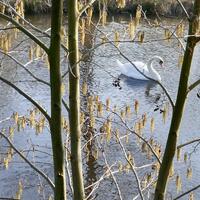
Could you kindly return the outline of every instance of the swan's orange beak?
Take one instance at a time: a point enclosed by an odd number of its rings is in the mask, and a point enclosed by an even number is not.
[[[161,61],[160,59],[159,63],[161,67],[164,67],[162,59]]]

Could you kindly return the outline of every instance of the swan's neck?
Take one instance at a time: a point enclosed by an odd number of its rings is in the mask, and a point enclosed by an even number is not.
[[[147,67],[149,71],[149,73],[150,73],[152,78],[158,81],[161,81],[161,78],[158,72],[154,69],[153,64],[153,63],[156,58],[151,58],[153,59],[149,60],[148,64],[147,62]]]
[[[147,67],[149,71],[149,72],[154,74],[156,71],[152,65],[154,61],[153,57],[152,60],[151,58],[147,64]]]

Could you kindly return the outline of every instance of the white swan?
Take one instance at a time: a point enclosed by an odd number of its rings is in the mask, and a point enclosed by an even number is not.
[[[121,75],[122,74],[129,77],[136,79],[143,80],[148,80],[153,79],[157,81],[161,82],[161,78],[158,72],[154,69],[152,65],[154,61],[158,61],[161,66],[162,66],[163,62],[163,59],[159,56],[153,56],[146,65],[145,63],[138,61],[134,62],[130,63],[131,62],[123,64],[118,60],[117,59],[117,63],[121,71]],[[151,79],[146,78],[145,76],[149,77]],[[139,72],[141,72],[145,75],[143,75]],[[135,67],[133,65],[134,63]]]

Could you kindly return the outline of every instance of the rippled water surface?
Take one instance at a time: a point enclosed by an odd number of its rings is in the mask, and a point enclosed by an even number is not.
[[[155,117],[155,132],[153,136],[163,145],[165,145],[171,116],[171,109],[165,123],[163,123],[162,115],[158,112],[154,112],[156,105],[160,105],[165,99],[161,88],[157,85],[147,81],[139,81],[122,76],[120,82],[122,89],[120,90],[112,85],[113,81],[121,74],[116,64],[116,59],[118,59],[123,63],[127,62],[111,44],[104,44],[95,49],[94,54],[89,56],[90,62],[82,66],[81,73],[85,77],[81,78],[90,81],[88,86],[91,94],[98,95],[103,102],[109,97],[113,106],[116,105],[119,109],[129,105],[133,106],[135,100],[139,100],[139,115],[146,113],[149,118]],[[122,53],[132,61],[140,61],[147,62],[152,56],[157,55],[161,56],[164,60],[164,70],[157,65],[155,67],[162,77],[162,83],[167,89],[175,102],[180,72],[180,67],[178,67],[178,61],[182,51],[175,40],[170,42],[164,41],[160,41],[146,42],[149,40],[164,39],[164,31],[160,28],[151,28],[144,23],[139,29],[145,32],[145,42],[142,44],[130,42],[120,43],[119,48]],[[42,180],[35,173],[16,156],[14,160],[6,171],[0,164],[0,196],[8,197],[15,196],[18,180],[20,179],[24,181],[25,189],[23,196],[24,199],[35,199],[34,193],[38,190],[34,185]],[[36,136],[34,130],[27,128],[21,133],[17,133],[14,138],[15,145],[20,149],[26,149],[25,154],[51,177],[52,175],[52,160],[46,155],[51,154],[50,135],[47,127],[42,135]],[[32,81],[31,77],[14,63],[8,59],[3,59],[4,67],[2,75],[16,84],[49,110],[49,89],[48,87]],[[195,90],[189,95],[181,127],[178,145],[194,138],[198,138],[200,127],[199,118],[200,108],[200,100],[196,97],[197,90]],[[0,121],[12,115],[13,112],[19,112],[20,115],[26,114],[31,107],[31,104],[9,87],[2,83],[0,84]],[[182,175],[182,186],[184,191],[199,184],[200,176],[199,157],[199,153],[198,149],[192,153],[189,163],[185,164],[182,157],[179,163],[175,162],[176,174]],[[98,179],[103,170],[103,165],[102,160],[98,162],[91,158],[87,162],[84,158],[84,168],[86,181],[86,185]],[[99,27],[113,41],[115,31],[119,31],[121,40],[128,40],[127,22],[119,19],[115,22],[111,22],[105,27]],[[121,189],[123,197],[128,200],[133,198],[133,193],[137,191],[134,181],[134,177],[130,172],[130,176],[118,176],[119,185]],[[114,184],[106,180],[100,187],[96,199],[118,199],[116,188]],[[198,45],[195,50],[195,54],[193,59],[190,83],[198,79],[200,75],[199,65],[200,49]],[[110,165],[122,159],[119,148],[115,143],[111,143],[106,150],[109,159]],[[41,63],[33,63],[30,67],[31,71],[39,77],[49,81],[49,74],[47,68],[41,67]],[[49,17],[30,17],[30,20],[36,25],[43,28],[48,28],[49,22]],[[17,55],[21,62],[25,62],[28,44],[24,42]],[[171,193],[176,197],[175,184],[175,178],[172,178],[168,189],[169,197]],[[186,170],[190,165],[193,169],[193,177],[189,182],[186,178]],[[178,21],[162,20],[166,26],[173,27],[178,23]],[[41,153],[37,151],[33,154],[28,152],[31,146],[37,149],[37,145],[42,147]],[[135,141],[133,141],[126,146],[129,151],[136,150]],[[191,153],[193,149],[194,145],[183,148],[182,156],[186,152]],[[150,128],[145,128],[145,134],[147,138],[151,138]],[[10,122],[0,122],[0,128],[8,127]],[[143,163],[139,154],[135,155],[137,163]],[[42,189],[40,198],[48,199],[45,193],[48,188],[43,193]],[[194,199],[200,199],[200,195],[196,191]],[[96,37],[96,44],[102,41]],[[2,142],[2,149],[7,143]],[[88,72],[89,65],[89,76],[85,76]],[[103,36],[98,33],[97,36]]]

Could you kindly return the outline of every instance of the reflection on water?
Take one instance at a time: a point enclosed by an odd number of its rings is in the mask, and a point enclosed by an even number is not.
[[[117,88],[113,86],[113,79],[119,75],[119,70],[116,66],[116,58],[124,61],[115,48],[108,44],[100,47],[88,53],[88,49],[92,49],[94,39],[97,43],[101,42],[100,35],[91,34],[93,35],[86,35],[86,41],[85,48],[81,49],[84,60],[81,64],[81,82],[88,82],[88,94],[85,96],[81,95],[81,100],[82,110],[87,110],[87,97],[90,95],[98,95],[103,102],[109,97],[113,106],[116,105],[122,109],[127,105],[132,105],[135,100],[139,100],[139,115],[147,113],[149,117],[155,117],[155,131],[154,136],[161,144],[165,144],[170,121],[170,112],[168,118],[164,124],[161,115],[154,111],[156,105],[163,101],[163,92],[158,85],[150,81],[141,81],[128,78],[124,76],[120,76],[121,80],[120,82],[122,89]],[[121,51],[133,61],[140,60],[145,62],[155,55],[161,55],[164,59],[166,68],[164,70],[157,69],[162,78],[162,82],[174,99],[176,98],[176,94],[179,78],[180,70],[177,66],[179,54],[182,52],[175,41],[170,43],[165,41],[161,42],[147,43],[142,44],[134,43],[121,43],[119,47]],[[200,103],[194,91],[189,97],[181,128],[181,136],[178,143],[186,142],[188,137],[199,137],[200,123],[196,123],[199,119]],[[17,111],[22,114],[26,113],[31,106],[25,99],[16,94],[17,93],[1,82],[0,92],[0,120],[11,115],[12,113]],[[10,188],[7,186],[11,184],[11,188],[14,192],[18,181],[15,177],[17,171],[17,177],[29,176],[29,181],[33,179],[38,181],[35,174],[31,174],[23,164],[16,167],[12,166],[7,172],[1,167],[0,177],[3,181],[0,190],[0,196],[9,195]],[[84,163],[85,185],[87,186],[93,183],[98,179],[102,164],[94,158],[95,144],[92,140],[87,146],[87,152],[84,152]],[[45,86],[41,86],[37,83],[31,82],[16,82],[20,87],[43,105],[49,111],[49,88]],[[39,145],[49,146],[50,142],[50,136],[47,130],[43,135],[35,136],[34,131],[27,130],[21,135],[15,135],[15,142],[21,149],[28,148],[30,142]],[[21,69],[17,67],[10,61],[2,74],[8,79],[17,81],[30,78]],[[134,190],[138,190],[132,185],[133,177],[129,177],[118,180],[126,200],[131,198]],[[108,26],[100,28],[109,36],[112,41],[115,30],[126,30],[127,26],[127,21],[117,23],[109,23]],[[145,40],[163,38],[163,30],[158,28],[154,29],[148,27],[145,25],[139,28],[145,31]],[[102,186],[102,194],[95,199],[114,199],[113,196],[116,191],[112,183],[105,182]],[[198,166],[200,160],[198,156],[194,154],[191,158],[191,162],[194,167],[193,173],[195,178],[191,179],[191,186],[197,184],[200,177],[200,170]],[[196,80],[200,76],[199,66],[200,48],[196,47],[195,56],[193,61],[192,76],[191,81]],[[111,144],[108,151],[110,164],[121,159],[120,150],[116,150],[115,144]],[[49,22],[49,17],[39,17],[30,18],[34,24],[44,28],[48,28]],[[39,66],[31,66],[31,70],[40,77],[44,77],[48,80],[49,73],[47,69]],[[188,185],[187,180],[184,175],[184,173],[189,164],[185,164],[182,162],[176,165],[177,171],[183,175],[183,185]],[[84,129],[84,134],[83,143],[92,137],[93,133],[86,121]],[[37,155],[39,161],[51,162],[51,157],[42,156],[39,152]],[[35,188],[25,193],[24,199],[31,199],[29,194],[33,194],[32,200],[34,197],[34,193],[37,189]],[[51,174],[52,166],[46,167],[44,163],[39,166]],[[129,150],[135,150],[135,142],[133,141],[128,146]],[[174,191],[175,184],[172,179],[170,184],[169,191]],[[163,22],[169,25],[174,23],[172,20]],[[128,38],[128,33],[120,37]],[[192,149],[188,147],[183,151],[189,151]],[[146,134],[147,139],[153,136]],[[88,194],[92,191],[88,188],[87,192]],[[113,189],[113,194],[111,194],[111,186]],[[21,57],[27,52],[22,52]],[[150,133],[149,129],[145,132]],[[200,197],[196,195],[197,200]],[[106,184],[110,184],[108,188]],[[0,124],[1,128],[4,127]]]

